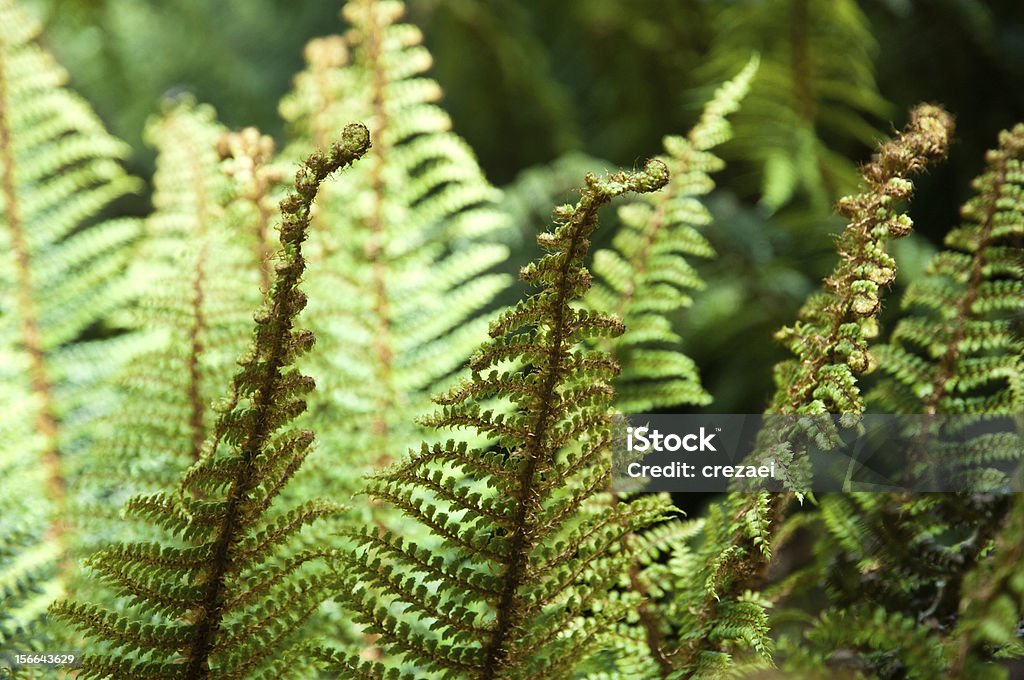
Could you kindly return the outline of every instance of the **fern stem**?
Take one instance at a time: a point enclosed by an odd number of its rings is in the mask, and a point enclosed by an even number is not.
[[[816,114],[814,93],[812,89],[813,75],[808,34],[809,24],[809,13],[808,0],[792,0],[790,16],[791,65],[793,72],[793,87],[797,113],[808,126],[813,128]]]
[[[204,402],[202,395],[201,375],[199,365],[199,361],[203,348],[200,335],[205,324],[203,311],[206,247],[204,243],[197,255],[193,283],[192,324],[189,330],[189,338],[188,379],[187,396],[191,407],[189,425],[192,435],[189,456],[192,461],[199,460],[204,439]]]
[[[663,647],[664,643],[664,636],[660,628],[660,623],[657,610],[649,603],[649,591],[640,579],[640,568],[635,560],[630,563],[629,574],[629,588],[643,598],[637,609],[637,614],[644,633],[644,638],[651,655],[659,667],[661,676],[668,679],[675,670]],[[626,539],[636,536],[633,532],[626,537]],[[629,548],[628,543],[624,540],[625,547]]]
[[[372,155],[369,177],[373,202],[369,219],[370,240],[367,246],[367,255],[372,263],[371,288],[373,296],[373,310],[376,328],[373,346],[377,361],[375,368],[379,385],[382,391],[371,426],[378,450],[374,465],[378,469],[390,463],[388,414],[393,411],[392,368],[393,363],[391,316],[386,276],[385,249],[387,237],[383,211],[386,188],[383,175],[388,159],[388,146],[386,142],[390,117],[387,110],[386,88],[388,79],[383,60],[383,38],[375,1],[366,0],[367,32],[365,38],[366,52],[372,71],[372,85],[371,102],[375,126],[374,135],[378,142]]]
[[[511,556],[503,580],[501,592],[496,607],[497,616],[495,628],[486,650],[486,658],[482,680],[492,680],[505,660],[509,634],[521,617],[518,607],[513,607],[515,597],[523,583],[525,565],[532,547],[533,516],[531,498],[536,472],[542,456],[541,445],[547,436],[556,397],[555,390],[561,374],[560,368],[566,334],[564,314],[572,287],[566,278],[578,254],[582,232],[588,220],[577,219],[577,215],[585,215],[592,222],[598,209],[608,198],[604,195],[604,201],[595,201],[593,194],[585,193],[581,200],[581,206],[574,215],[575,227],[571,233],[565,258],[555,285],[556,295],[554,303],[555,315],[549,337],[550,349],[538,401],[539,407],[537,417],[530,431],[530,443],[522,452],[527,461],[519,478],[515,495],[516,511],[512,521],[513,535],[510,545]]]
[[[45,442],[41,462],[45,469],[49,495],[59,508],[63,502],[67,487],[60,459],[57,423],[53,399],[53,387],[48,376],[46,356],[39,328],[38,313],[33,298],[34,290],[31,271],[31,257],[20,212],[19,197],[16,186],[13,142],[8,118],[9,100],[5,61],[0,57],[0,169],[3,173],[2,186],[4,205],[15,263],[17,286],[16,302],[21,324],[21,339],[30,362],[29,371],[32,392],[39,402],[35,417],[37,430]],[[63,534],[62,524],[58,521],[51,526],[51,531],[59,537]]]
[[[537,490],[537,474],[547,454],[545,443],[557,418],[558,397],[557,388],[562,380],[568,335],[566,320],[570,299],[575,293],[577,284],[570,277],[589,248],[588,235],[595,229],[598,210],[612,199],[612,193],[602,189],[593,178],[588,177],[587,184],[567,226],[567,242],[557,277],[550,286],[554,293],[551,305],[553,316],[545,341],[547,358],[538,381],[540,385],[535,403],[537,412],[522,453],[526,461],[519,476],[514,494],[516,509],[513,516],[509,555],[498,598],[495,604],[496,622],[489,643],[484,647],[485,659],[481,680],[493,680],[507,663],[512,632],[521,622],[525,612],[515,598],[525,582],[527,561],[534,546],[538,510],[542,510],[535,498]],[[667,169],[661,164],[661,181],[655,188],[662,187],[667,179]]]
[[[342,143],[333,145],[328,154],[316,153],[305,162],[296,177],[296,191],[281,203],[282,220],[281,239],[285,261],[276,268],[277,276],[269,296],[266,314],[256,332],[256,346],[246,366],[260,369],[246,430],[238,438],[243,463],[229,490],[227,506],[212,551],[208,577],[191,643],[187,652],[188,664],[185,678],[199,680],[210,676],[209,659],[213,651],[215,633],[221,624],[226,601],[226,581],[232,570],[234,546],[243,536],[240,525],[240,507],[258,480],[253,478],[253,460],[262,453],[267,440],[274,429],[272,415],[275,405],[275,395],[293,342],[291,325],[305,302],[296,287],[306,267],[300,247],[308,232],[311,206],[321,184],[328,175],[362,156],[370,144],[367,129],[360,125],[350,125],[344,130]],[[224,432],[231,427],[226,413],[217,424],[217,432]],[[243,373],[236,377],[236,393]]]
[[[209,213],[208,195],[204,177],[205,173],[199,163],[199,155],[194,151],[189,154],[196,202],[195,210],[196,222],[195,237],[197,242],[201,244],[196,256],[192,287],[192,311],[191,325],[188,330],[189,353],[187,363],[188,380],[187,387],[187,396],[190,406],[189,428],[191,432],[191,447],[188,455],[192,462],[200,458],[205,435],[205,403],[202,397],[202,379],[200,365],[200,358],[204,350],[201,337],[206,325],[203,306],[206,280],[207,237]],[[181,135],[184,140],[192,140],[189,135]]]

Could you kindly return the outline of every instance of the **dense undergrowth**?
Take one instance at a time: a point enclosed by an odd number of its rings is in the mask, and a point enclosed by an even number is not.
[[[350,0],[343,9],[347,33],[312,40],[280,110],[289,136],[283,145],[253,128],[231,131],[191,96],[169,99],[146,129],[157,158],[150,211],[143,218],[121,217],[145,185],[125,169],[130,148],[110,135],[39,39],[39,27],[17,0],[0,2],[0,678],[45,674],[18,654],[78,650],[82,666],[52,672],[79,678],[716,678],[721,677],[1008,678],[1022,645],[1024,504],[993,464],[1021,458],[1024,446],[1015,432],[973,437],[952,452],[965,492],[802,494],[804,451],[834,434],[805,425],[831,413],[850,429],[868,412],[920,414],[928,428],[947,416],[1020,419],[1023,394],[1021,315],[1024,303],[1024,125],[1001,131],[944,246],[905,287],[901,302],[884,303],[904,265],[889,245],[915,229],[907,207],[924,172],[942,162],[955,137],[953,116],[937,104],[919,104],[887,139],[869,119],[895,114],[878,93],[868,65],[870,33],[854,1],[737,4],[714,19],[716,41],[705,66],[716,82],[690,132],[669,129],[651,161],[606,174],[592,158],[572,156],[523,176],[505,191],[493,187],[442,106],[423,37],[395,0]],[[776,381],[764,412],[808,418],[800,428],[765,427],[754,455],[787,471],[778,492],[735,490],[683,515],[679,496],[611,491],[616,416],[716,408],[686,343],[686,331],[749,313],[720,293],[773,274],[715,269],[712,231],[738,228],[712,218],[716,181],[732,161],[745,169],[735,193],[758,192],[761,214],[787,214],[804,229],[832,230],[816,211],[831,203],[845,225],[834,239],[834,265],[792,321],[774,335],[790,357],[762,370]],[[538,200],[555,203],[576,171],[574,200],[556,207],[533,262],[520,238]],[[767,39],[785,3],[792,39],[783,46]],[[719,308],[688,325],[686,310],[704,296]],[[878,147],[870,158],[844,157],[845,139]]]

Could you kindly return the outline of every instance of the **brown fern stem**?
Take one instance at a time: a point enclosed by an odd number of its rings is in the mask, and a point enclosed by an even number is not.
[[[389,150],[387,142],[389,116],[385,94],[388,79],[383,61],[383,29],[378,19],[375,3],[371,0],[364,4],[368,20],[365,38],[367,58],[372,70],[372,93],[371,97],[376,141],[369,177],[373,202],[368,224],[371,235],[365,252],[372,264],[371,285],[375,328],[373,348],[376,359],[375,369],[378,386],[382,391],[370,429],[376,439],[375,445],[378,450],[374,465],[378,469],[388,465],[392,460],[388,442],[390,429],[386,414],[393,412],[395,399],[392,387],[393,360],[391,311],[387,285],[387,271],[386,254],[387,232],[383,213],[386,189],[383,174],[387,163]]]
[[[555,299],[552,304],[555,314],[547,339],[549,347],[538,399],[538,414],[530,431],[531,437],[522,454],[527,461],[519,477],[515,495],[516,511],[512,522],[513,530],[510,545],[510,556],[496,608],[496,623],[487,647],[481,680],[492,680],[507,660],[510,633],[521,621],[521,611],[514,601],[523,584],[526,563],[535,538],[535,513],[540,509],[533,500],[536,472],[545,454],[543,447],[554,419],[554,409],[557,401],[556,388],[562,375],[566,336],[565,313],[572,287],[567,278],[582,245],[582,231],[604,201],[597,201],[589,193],[585,193],[576,214],[586,216],[576,221],[555,287]]]
[[[194,152],[189,154],[191,160],[193,184],[196,198],[196,240],[200,245],[196,258],[193,272],[191,322],[188,332],[188,341],[189,353],[187,361],[187,396],[190,406],[189,427],[191,434],[191,443],[189,457],[193,462],[199,459],[205,437],[205,415],[206,407],[202,391],[202,377],[200,369],[200,359],[204,349],[202,338],[206,323],[203,305],[205,288],[209,206],[203,171],[198,161],[198,154]]]
[[[205,405],[202,395],[202,378],[199,366],[199,360],[204,348],[200,336],[205,323],[203,311],[206,247],[202,245],[197,256],[193,281],[192,324],[189,330],[189,355],[187,363],[188,382],[187,395],[190,406],[189,428],[192,434],[189,458],[194,461],[199,459],[205,437],[204,419]]]
[[[799,116],[807,125],[813,128],[816,114],[812,82],[813,75],[809,41],[809,11],[808,0],[791,0],[790,22],[791,64],[793,75],[793,94],[797,104],[796,108]]]
[[[59,508],[62,504],[66,493],[66,480],[63,474],[59,450],[58,429],[53,399],[53,387],[48,376],[46,356],[38,323],[38,310],[35,306],[31,256],[26,240],[25,227],[20,214],[20,204],[14,174],[14,151],[8,117],[8,89],[5,65],[0,58],[0,169],[3,173],[2,187],[5,209],[15,263],[15,274],[17,283],[16,304],[21,323],[21,340],[29,361],[29,376],[32,393],[39,403],[35,416],[35,427],[45,443],[40,462],[45,467],[48,492]],[[63,535],[62,522],[56,521],[50,530],[59,537]]]
[[[226,583],[234,567],[234,548],[244,535],[241,519],[241,506],[259,480],[254,478],[251,461],[262,453],[273,430],[272,419],[274,400],[292,339],[293,322],[304,302],[296,287],[306,267],[300,248],[308,233],[311,206],[320,185],[328,175],[361,157],[369,145],[369,135],[362,125],[351,125],[346,128],[342,144],[335,144],[328,154],[315,154],[308,159],[296,179],[296,191],[280,203],[283,219],[280,238],[289,260],[277,267],[277,277],[269,296],[266,316],[256,334],[254,353],[235,381],[235,392],[240,393],[239,384],[247,367],[258,367],[260,374],[254,385],[244,388],[253,394],[246,430],[238,434],[239,448],[245,462],[230,487],[225,511],[212,552],[203,597],[197,612],[194,635],[185,653],[187,660],[186,680],[202,680],[211,677],[210,658],[214,650],[215,636],[222,623],[226,601]],[[231,424],[226,413],[217,424],[218,436],[230,428]]]

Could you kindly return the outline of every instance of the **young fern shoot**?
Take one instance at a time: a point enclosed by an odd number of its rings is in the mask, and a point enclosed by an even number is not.
[[[910,284],[902,304],[912,312],[898,322],[888,344],[871,349],[882,377],[867,399],[890,413],[922,414],[907,427],[908,481],[920,480],[929,465],[942,469],[949,480],[980,493],[938,494],[845,494],[822,497],[817,554],[827,557],[811,566],[827,585],[831,609],[850,608],[844,615],[849,631],[869,627],[860,617],[902,617],[932,622],[933,633],[918,640],[922,646],[938,648],[946,631],[956,625],[954,675],[969,666],[980,672],[986,650],[973,641],[985,638],[981,623],[991,614],[1001,627],[1009,617],[1005,598],[1000,611],[988,612],[986,600],[1009,582],[992,589],[977,579],[998,578],[1001,567],[978,565],[986,554],[996,562],[1020,552],[1000,538],[995,555],[989,552],[1009,502],[999,491],[1011,481],[993,465],[1021,459],[1024,446],[1018,432],[994,432],[943,444],[944,430],[961,430],[994,416],[1019,414],[1022,403],[1022,330],[1017,316],[1024,303],[1021,239],[1024,234],[1024,124],[999,135],[999,147],[987,153],[985,171],[972,183],[976,193],[961,209],[963,223],[946,236],[946,249],[933,256],[923,277]],[[788,664],[795,671],[812,672],[820,666],[823,649],[804,644],[804,653]],[[914,667],[922,651],[907,648],[898,651],[901,662],[917,676],[935,675],[930,666]],[[824,638],[830,643],[842,643],[843,635],[837,629]],[[830,622],[823,616],[811,630],[826,630]],[[977,604],[966,602],[962,590],[978,594]],[[861,652],[865,659],[880,648],[876,643]],[[866,601],[880,603],[868,610],[858,605]],[[879,574],[899,575],[880,579]]]
[[[487,680],[535,677],[564,678],[592,646],[599,629],[622,610],[595,609],[586,620],[580,618],[617,579],[628,559],[617,550],[623,535],[660,518],[663,505],[655,498],[612,507],[587,501],[606,488],[611,467],[611,380],[618,368],[605,352],[581,349],[584,340],[623,332],[620,321],[575,306],[592,281],[583,264],[600,207],[621,193],[654,191],[664,186],[669,175],[663,162],[651,161],[640,173],[618,173],[602,180],[588,175],[578,203],[555,210],[556,229],[537,238],[548,254],[522,270],[521,277],[540,291],[499,316],[490,329],[491,338],[470,361],[472,377],[435,400],[443,407],[424,422],[439,429],[470,428],[497,440],[495,447],[474,449],[453,441],[428,445],[369,482],[366,492],[397,507],[431,533],[421,544],[372,528],[352,535],[357,544],[349,558],[336,596],[356,612],[369,633],[381,634],[378,644],[401,659],[402,678],[459,677]],[[338,650],[324,652],[346,678],[395,678],[381,665]],[[497,397],[507,408],[486,408]]]
[[[819,293],[806,302],[795,325],[781,330],[777,336],[797,357],[775,367],[777,389],[766,414],[859,415],[865,410],[855,376],[871,369],[866,339],[877,334],[877,316],[884,287],[895,279],[895,263],[885,250],[886,239],[906,236],[912,225],[908,215],[898,212],[893,203],[909,198],[914,186],[908,177],[945,155],[952,132],[952,117],[936,105],[921,105],[912,110],[909,126],[894,139],[882,144],[876,156],[862,169],[865,191],[841,200],[836,209],[851,221],[837,241],[840,262]],[[702,677],[728,668],[734,647],[751,647],[767,658],[769,649],[765,603],[750,592],[770,560],[772,536],[778,525],[787,495],[775,498],[765,492],[733,492],[721,506],[713,508],[706,525],[705,541],[701,549],[703,586],[686,594],[692,618],[680,641],[680,667],[692,676]],[[828,435],[829,417],[823,431],[798,431],[795,427],[769,425],[760,435],[757,455],[776,460],[779,468],[793,466],[799,476],[804,437]]]
[[[248,225],[259,224],[256,189],[236,165],[255,162],[242,147],[225,163],[221,143],[235,136],[218,123],[212,108],[180,100],[148,125],[146,135],[158,152],[153,197],[154,211],[145,221],[146,235],[127,274],[138,300],[126,320],[135,332],[124,337],[136,348],[133,357],[113,378],[124,397],[120,408],[105,419],[108,427],[104,437],[96,440],[84,462],[72,498],[78,557],[128,536],[142,538],[143,526],[125,522],[119,511],[129,497],[171,488],[199,457],[216,419],[214,404],[226,395],[237,361],[248,345],[253,312],[261,303],[261,255],[265,240]],[[267,179],[265,167],[250,169]]]
[[[305,525],[340,512],[338,505],[313,499],[283,514],[270,512],[273,503],[306,457],[314,440],[310,431],[283,428],[306,408],[303,396],[313,388],[312,380],[292,367],[296,359],[313,345],[313,333],[293,327],[307,299],[297,287],[305,268],[301,245],[308,235],[311,208],[320,184],[333,172],[361,158],[369,146],[369,133],[363,125],[346,126],[340,142],[310,156],[296,174],[294,192],[282,201],[281,254],[265,307],[257,316],[252,345],[233,381],[231,400],[221,413],[200,460],[188,470],[175,491],[137,497],[127,502],[126,511],[150,521],[171,536],[165,541],[114,545],[93,555],[87,563],[99,578],[128,600],[130,614],[108,611],[87,603],[59,602],[50,609],[53,615],[81,629],[107,652],[87,656],[80,678],[177,679],[273,677],[302,663],[295,633],[323,599],[328,576],[318,565],[326,549],[291,550],[291,545]]]

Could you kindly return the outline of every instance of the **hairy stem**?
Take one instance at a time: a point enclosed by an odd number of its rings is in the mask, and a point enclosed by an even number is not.
[[[253,393],[245,430],[237,435],[243,464],[229,491],[226,506],[214,546],[193,636],[185,655],[188,661],[185,677],[191,680],[211,678],[210,660],[215,644],[215,634],[221,626],[226,602],[226,583],[234,567],[234,548],[245,533],[240,509],[259,480],[253,478],[252,461],[261,454],[272,431],[272,413],[276,394],[293,340],[292,325],[305,300],[296,288],[305,268],[300,248],[308,233],[310,209],[320,185],[328,175],[360,158],[369,146],[369,134],[362,125],[350,125],[344,131],[341,144],[335,144],[327,154],[315,153],[306,161],[296,177],[296,191],[281,203],[282,218],[281,241],[286,260],[277,268],[277,276],[268,299],[266,314],[256,330],[254,353],[236,379],[235,392],[240,392],[238,381],[251,379],[245,369],[258,369],[258,378],[245,389]],[[217,432],[223,432],[232,426],[226,412],[217,425]]]

